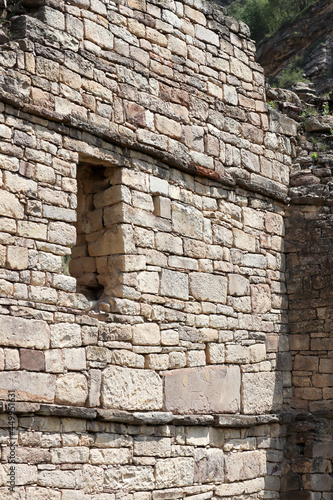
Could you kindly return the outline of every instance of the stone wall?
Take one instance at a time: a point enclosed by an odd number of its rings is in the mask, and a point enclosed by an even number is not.
[[[15,391],[17,422],[17,498],[123,500],[234,498],[279,498],[281,467],[286,430],[279,414],[290,407],[291,381],[284,251],[284,220],[296,122],[267,108],[262,70],[254,61],[254,47],[246,27],[207,3],[135,0],[50,2],[38,7],[27,2],[25,13],[11,19],[10,40],[0,48],[0,92],[1,242],[0,381],[4,429],[8,426],[8,391]],[[7,489],[8,433],[4,430],[2,436],[1,495],[6,499]]]
[[[289,324],[290,328],[289,343],[293,369],[292,374],[293,395],[290,407],[298,414],[297,421],[288,427],[289,445],[286,451],[286,467],[283,499],[295,498],[295,492],[302,491],[302,498],[321,498],[330,499],[332,495],[331,461],[333,457],[331,416],[333,399],[332,394],[333,379],[332,374],[332,258],[331,254],[332,242],[332,196],[331,192],[332,172],[332,146],[329,129],[333,121],[330,115],[322,115],[318,112],[317,116],[310,116],[303,121],[298,143],[298,154],[291,174],[290,206],[287,210],[285,247],[287,262],[287,282],[289,305]],[[318,98],[320,110],[322,104]]]

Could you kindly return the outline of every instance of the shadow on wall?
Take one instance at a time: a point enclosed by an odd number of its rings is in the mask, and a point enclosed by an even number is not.
[[[333,341],[332,331],[333,321],[332,255],[333,235],[333,208],[319,201],[315,204],[313,192],[307,203],[292,205],[288,210],[286,237],[287,271],[287,287],[289,299],[290,351],[292,358],[292,379],[293,393],[291,407],[298,413],[297,420],[288,425],[288,443],[286,449],[281,494],[281,500],[297,499],[332,498],[333,480],[331,462],[333,456],[332,427],[330,417],[333,407],[333,355],[332,351]]]

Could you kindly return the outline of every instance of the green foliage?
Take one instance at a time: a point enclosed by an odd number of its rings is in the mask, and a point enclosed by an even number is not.
[[[315,152],[311,154],[311,156],[314,160],[316,162],[318,158],[317,152],[316,154]]]
[[[319,113],[317,109],[313,107],[307,107],[306,109],[302,111],[301,117],[304,121],[305,120],[310,117],[318,115]]]
[[[267,22],[267,17],[269,10],[269,4],[268,0],[235,0],[228,9],[228,13],[235,18],[243,21],[248,24],[251,30],[251,34],[255,41],[260,41],[270,32],[270,28]]]
[[[296,82],[300,81],[307,82],[311,82],[303,76],[304,69],[303,71],[303,59],[297,56],[278,76],[270,81],[270,84],[275,87],[288,89]]]
[[[272,108],[272,109],[276,109],[276,100],[271,100],[273,101],[268,102],[268,106]]]
[[[271,35],[286,23],[296,18],[304,9],[318,1],[319,0],[234,0],[228,9],[229,14],[237,19],[244,21],[250,27],[253,38],[258,42]]]

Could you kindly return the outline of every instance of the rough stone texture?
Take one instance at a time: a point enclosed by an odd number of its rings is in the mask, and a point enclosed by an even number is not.
[[[193,484],[194,478],[194,462],[193,458],[185,457],[181,457],[177,458],[171,458],[167,460],[163,460],[157,461],[156,468],[156,484],[157,488],[162,488],[176,486],[188,486]]]
[[[21,401],[54,402],[55,390],[56,377],[53,375],[42,373],[37,373],[13,371],[9,371],[1,374],[0,389],[0,395],[5,401],[10,390],[16,391],[18,397]]]
[[[101,395],[103,405],[108,408],[115,408],[135,410],[154,410],[161,409],[162,405],[162,382],[159,376],[152,371],[143,371],[131,368],[113,367],[109,367],[102,372],[102,382]]]
[[[218,276],[214,276],[203,273],[192,273],[190,276],[190,292],[196,299],[205,301],[218,302],[223,304],[226,302],[227,290],[227,282],[226,278]]]
[[[245,374],[243,378],[242,394],[243,398],[243,410],[245,414],[256,413],[277,412],[281,410],[283,400],[282,381],[279,373],[270,372],[268,373],[253,374],[251,373]]]
[[[19,318],[4,316],[0,316],[0,342],[3,346],[45,349],[50,348],[50,332],[48,324],[43,321],[30,320]]]
[[[232,366],[226,367],[222,366],[220,367],[210,367],[190,369],[175,370],[165,374],[165,405],[167,410],[179,413],[235,413],[239,411],[240,401],[240,371],[238,367]]]
[[[82,406],[84,405],[88,395],[88,386],[86,378],[83,374],[68,373],[57,379],[56,390],[56,402],[61,404],[65,404]]]

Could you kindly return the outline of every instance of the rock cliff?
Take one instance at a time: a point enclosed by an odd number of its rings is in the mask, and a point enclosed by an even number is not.
[[[264,41],[259,45],[257,53],[257,61],[264,67],[266,76],[269,78],[278,76],[284,70],[289,67],[298,67],[303,69],[305,76],[313,82],[320,93],[328,92],[332,88],[333,80],[333,2],[329,0],[320,0],[311,6],[301,15],[296,20],[281,28],[275,35]]]

